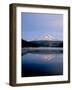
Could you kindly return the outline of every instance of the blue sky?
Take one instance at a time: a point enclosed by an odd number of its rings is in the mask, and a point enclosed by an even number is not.
[[[23,39],[28,41],[33,40],[40,39],[41,36],[51,35],[52,36],[57,40],[63,40],[63,15],[61,14],[52,14],[48,13],[50,14],[46,13],[34,13],[22,12],[21,15],[21,36]]]

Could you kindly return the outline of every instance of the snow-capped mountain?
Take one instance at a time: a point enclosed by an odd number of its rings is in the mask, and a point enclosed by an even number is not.
[[[50,41],[55,40],[56,40],[54,36],[53,38],[53,36],[49,34],[47,35],[40,36],[40,39],[43,40],[50,40],[48,41],[52,40]]]
[[[58,41],[55,37],[49,34],[45,35],[40,35],[39,37],[35,38],[34,38],[30,41],[36,41],[41,40],[45,41],[43,40],[48,41]]]

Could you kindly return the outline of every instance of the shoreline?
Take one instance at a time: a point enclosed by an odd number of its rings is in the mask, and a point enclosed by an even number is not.
[[[54,54],[59,53],[57,54],[62,53],[63,53],[63,48],[22,48],[22,54],[28,54],[26,53],[37,54]]]

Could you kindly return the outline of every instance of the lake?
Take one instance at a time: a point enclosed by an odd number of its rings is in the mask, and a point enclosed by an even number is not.
[[[21,61],[22,59],[21,63],[22,63],[21,67],[22,65],[21,69],[22,71],[21,76],[24,77],[28,77],[43,76],[51,76],[55,75],[53,76],[58,75],[63,75],[63,49],[61,48],[23,48],[22,50],[22,54]]]

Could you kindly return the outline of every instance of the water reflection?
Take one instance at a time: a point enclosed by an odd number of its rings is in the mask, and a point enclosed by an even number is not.
[[[36,50],[32,49],[31,51],[31,48],[28,52],[28,50],[23,50],[22,53],[22,77],[26,77],[37,76],[43,76],[58,75],[62,75],[63,73],[63,54],[62,50],[53,50],[53,53],[51,49],[51,51],[49,50],[38,50],[34,49]]]
[[[46,54],[48,55],[44,54],[40,56],[42,57],[40,58],[44,58],[45,60],[49,60],[53,59],[56,55],[57,54]]]
[[[22,55],[24,55],[28,53],[37,54],[54,54],[63,53],[63,49],[61,48],[23,48],[22,51]]]

